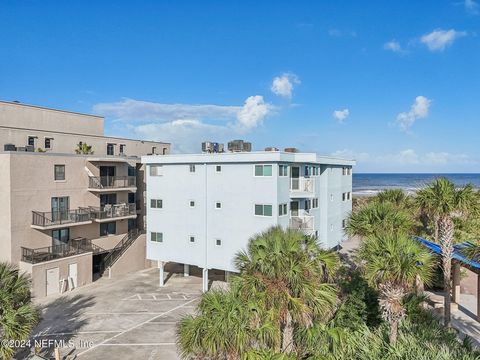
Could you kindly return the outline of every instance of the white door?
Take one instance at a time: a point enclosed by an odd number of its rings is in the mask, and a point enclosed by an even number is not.
[[[59,268],[57,267],[58,268],[47,269],[46,272],[46,294],[47,296],[60,293],[59,292]]]
[[[77,287],[77,263],[72,263],[74,264],[69,264],[69,283],[69,289],[72,290]]]

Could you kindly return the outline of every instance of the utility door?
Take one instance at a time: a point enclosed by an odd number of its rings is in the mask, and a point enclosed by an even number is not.
[[[59,268],[57,267],[58,268],[47,269],[46,272],[46,294],[47,296],[55,294],[58,294],[60,290],[59,285],[60,285],[59,272]]]
[[[72,263],[74,264],[69,264],[68,270],[69,282],[68,282],[70,291],[71,290],[74,289],[77,287],[77,263]]]

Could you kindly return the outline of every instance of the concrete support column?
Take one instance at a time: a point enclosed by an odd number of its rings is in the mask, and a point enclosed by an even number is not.
[[[455,262],[454,263],[452,267],[453,269],[453,274],[452,279],[453,277],[452,290],[452,302],[458,304],[460,300],[460,287],[461,267],[459,263]]]
[[[188,264],[184,264],[184,277],[188,277],[190,274],[190,269]]]
[[[225,271],[225,282],[227,282],[228,284],[230,277],[230,273],[229,271]]]
[[[208,269],[204,268],[202,272],[202,277],[203,289],[202,287],[203,292],[207,292],[208,290]]]
[[[159,286],[162,287],[164,286],[164,262],[160,261],[158,261],[159,275]]]

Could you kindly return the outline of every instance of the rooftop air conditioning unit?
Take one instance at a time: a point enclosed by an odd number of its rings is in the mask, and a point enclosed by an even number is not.
[[[270,152],[274,152],[279,151],[279,149],[275,147],[267,147],[266,146],[265,151]]]
[[[206,142],[202,142],[202,152],[207,153],[220,153],[224,152],[224,144],[215,142],[211,142],[207,141]]]
[[[296,148],[291,147],[289,148],[285,148],[284,151],[290,153],[297,153],[300,151]]]
[[[228,150],[231,152],[251,152],[251,149],[252,147],[250,142],[248,142],[241,140],[233,140],[229,142],[228,143]]]

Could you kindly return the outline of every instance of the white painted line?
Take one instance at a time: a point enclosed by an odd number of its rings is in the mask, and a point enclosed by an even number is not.
[[[108,342],[109,341],[122,335],[137,328],[146,324],[155,319],[165,315],[181,308],[186,305],[187,305],[197,299],[198,298],[194,298],[186,303],[173,308],[150,319],[136,325],[113,336],[109,338],[104,340],[100,343],[89,348],[77,354],[77,358],[84,354]]]
[[[121,331],[119,330],[101,330],[97,331],[85,331],[71,332],[51,333],[38,335],[32,336],[35,338],[50,336],[54,336],[73,335],[78,335],[76,334],[82,335],[87,334],[106,333],[117,333]]]

